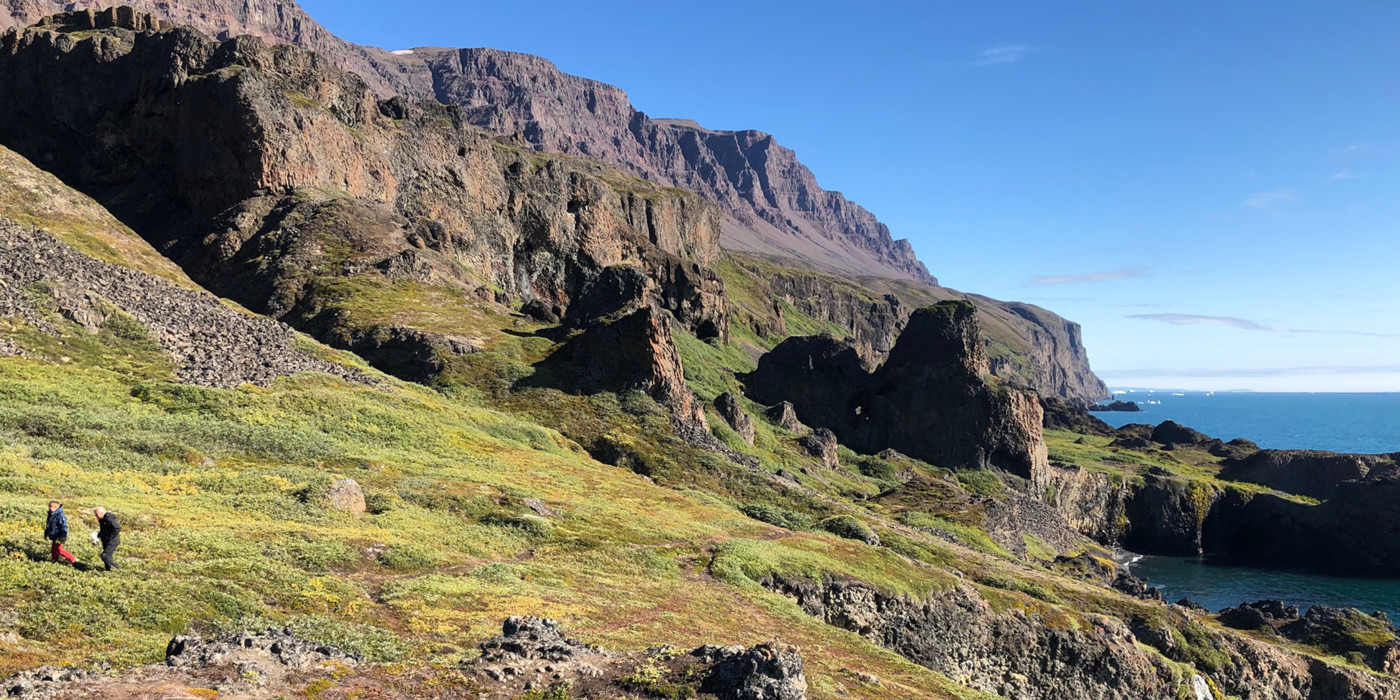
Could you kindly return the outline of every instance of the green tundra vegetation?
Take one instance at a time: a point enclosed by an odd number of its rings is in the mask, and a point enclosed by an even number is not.
[[[759,583],[775,573],[792,579],[855,578],[888,593],[917,597],[967,582],[998,611],[1020,609],[1067,628],[1079,628],[1086,613],[1165,619],[1162,608],[1059,573],[1048,565],[1056,552],[1028,535],[1022,560],[986,532],[984,498],[1005,495],[1003,478],[985,471],[955,473],[910,459],[887,460],[842,449],[838,467],[825,468],[739,391],[760,350],[776,343],[737,323],[729,345],[676,332],[687,381],[704,403],[732,391],[756,424],[751,447],[708,408],[711,430],[731,449],[755,458],[753,468],[687,445],[673,436],[665,409],[641,392],[576,394],[554,388],[544,362],[566,339],[560,332],[463,296],[354,279],[321,295],[357,324],[391,322],[409,313],[420,328],[473,335],[484,351],[445,359],[445,371],[429,387],[378,374],[357,357],[301,337],[303,350],[366,371],[368,384],[304,373],[263,388],[211,389],[175,383],[173,365],[137,321],[118,312],[94,333],[51,313],[44,333],[18,318],[0,319],[0,333],[26,351],[24,357],[0,357],[0,625],[24,639],[0,655],[0,675],[43,664],[107,662],[123,667],[160,660],[171,635],[287,625],[301,635],[388,664],[456,664],[511,615],[553,616],[585,641],[616,648],[781,641],[802,646],[811,698],[985,698],[856,635],[824,624]],[[0,181],[0,215],[49,230],[90,255],[189,284],[181,272],[90,201],[37,174]],[[1109,447],[1105,439],[1050,433],[1052,457],[1128,478],[1153,465],[1216,489],[1212,464],[1201,455],[1142,455]],[[42,534],[46,500],[64,501],[73,530],[70,548],[88,565],[96,563],[91,508],[103,505],[123,520],[122,570],[109,573],[51,564]],[[1212,664],[1207,627],[1170,618],[1190,663]],[[721,267],[738,304],[759,308],[757,273],[731,261]],[[366,513],[338,511],[326,498],[332,481],[349,477],[365,489]],[[790,306],[785,309],[789,331],[831,329]],[[861,682],[851,669],[880,677],[879,686]],[[0,172],[27,173],[21,165],[0,163]],[[65,197],[63,207],[44,205],[45,197]]]

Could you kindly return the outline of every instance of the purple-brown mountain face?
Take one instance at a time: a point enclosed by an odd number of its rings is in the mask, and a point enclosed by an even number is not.
[[[812,173],[769,135],[755,131],[726,132],[707,130],[690,121],[653,119],[633,108],[624,92],[617,87],[563,73],[544,58],[496,50],[426,48],[394,52],[353,44],[334,36],[291,0],[126,0],[135,10],[222,39],[244,34],[313,50],[336,66],[358,74],[379,97],[401,96],[411,102],[441,102],[460,108],[461,119],[536,150],[585,156],[660,185],[692,191],[718,204],[722,246],[813,271],[818,279],[834,273],[874,291],[876,299],[897,283],[916,305],[963,295],[939,287],[906,241],[898,240],[869,211],[819,187]],[[984,313],[984,324],[993,352],[992,373],[1043,392],[1083,401],[1101,398],[1108,393],[1089,366],[1075,325],[1043,309],[972,297]],[[27,26],[57,12],[106,8],[116,0],[0,0],[0,29]],[[883,310],[867,319],[863,303],[815,314],[848,329],[862,343],[889,343],[894,329]],[[794,296],[791,303],[811,307],[810,299]],[[879,325],[879,339],[867,331]]]
[[[219,39],[249,33],[272,43],[287,43],[314,50],[340,67],[360,74],[381,97],[401,96],[413,101],[435,100],[465,108],[470,123],[505,135],[517,134],[538,150],[587,156],[658,183],[691,191],[717,202],[725,213],[724,242],[731,249],[788,257],[833,272],[909,279],[937,284],[906,241],[896,241],[874,215],[836,193],[820,189],[813,174],[771,136],[758,131],[710,131],[688,121],[653,119],[633,108],[621,88],[563,73],[547,60],[534,56],[490,49],[423,49],[399,53],[344,42],[309,17],[294,1],[263,0],[132,0],[122,3],[182,26],[191,26]],[[0,14],[0,31],[12,26],[28,26],[48,15],[78,9],[105,9],[113,0],[5,0],[9,13]]]
[[[194,27],[209,36],[221,40],[249,33],[271,43],[290,44],[315,51],[341,67],[361,75],[370,87],[383,97],[399,95],[416,100],[433,100],[432,77],[421,61],[372,47],[361,46],[340,39],[310,17],[295,1],[286,0],[97,0],[4,0],[5,11],[0,11],[0,31],[13,27],[29,26],[50,15],[85,9],[103,10],[118,3],[181,26]]]
[[[562,73],[550,62],[539,57],[490,49],[419,49],[414,52],[430,66],[438,100],[463,107],[470,122],[501,134],[517,134],[538,149],[589,156],[650,180],[696,192],[720,204],[726,213],[725,244],[731,249],[788,257],[833,272],[910,279],[937,284],[905,240],[893,240],[888,228],[871,213],[837,193],[823,190],[793,151],[778,145],[772,136],[758,131],[713,131],[687,120],[654,119],[634,108],[621,88]]]

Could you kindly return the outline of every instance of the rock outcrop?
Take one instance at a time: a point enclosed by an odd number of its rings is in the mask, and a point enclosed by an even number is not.
[[[1322,500],[1332,498],[1343,483],[1372,477],[1391,476],[1400,472],[1400,455],[1370,455],[1294,450],[1264,450],[1226,464],[1219,473],[1221,479],[1257,484],[1288,493],[1303,495]]]
[[[970,586],[961,583],[918,599],[891,596],[861,582],[827,579],[816,583],[775,576],[765,580],[763,585],[794,600],[808,614],[853,632],[974,689],[1000,696],[1025,699],[1098,698],[1105,700],[1142,700],[1175,697],[1195,686],[1216,687],[1226,695],[1263,700],[1303,700],[1313,698],[1379,699],[1400,697],[1400,682],[1324,662],[1239,636],[1213,633],[1177,612],[1165,613],[1171,627],[1191,629],[1194,637],[1220,655],[1222,662],[1185,677],[1161,658],[1190,663],[1193,653],[1179,632],[1148,626],[1133,627],[1107,615],[1079,614],[1075,626],[1050,621],[1043,614],[1015,608],[1000,613]]]
[[[717,411],[728,426],[732,429],[751,447],[754,443],[756,430],[753,422],[749,415],[741,408],[736,397],[732,393],[726,392],[716,397],[714,404]]]
[[[392,318],[366,321],[354,312],[355,294],[409,283],[431,288],[442,298],[516,299],[566,309],[609,266],[638,265],[651,281],[650,296],[700,337],[728,337],[728,319],[722,281],[704,265],[719,257],[720,210],[698,197],[634,179],[586,160],[525,152],[463,122],[459,109],[410,105],[401,99],[379,101],[359,76],[341,71],[316,54],[244,36],[221,43],[123,9],[111,23],[88,11],[66,14],[0,38],[0,89],[13,103],[0,117],[0,140],[103,203],[211,290],[360,353],[407,378],[422,379],[441,352],[470,352],[470,341]]]
[[[999,468],[1028,478],[1046,464],[1046,449],[1042,437],[1043,416],[1036,396],[997,385],[986,380],[988,362],[974,306],[966,302],[946,302],[915,312],[882,367],[869,373],[853,345],[827,336],[789,339],[761,358],[758,368],[747,380],[754,398],[765,403],[791,401],[801,422],[833,431],[840,441],[858,451],[873,454],[889,448],[936,465],[954,468]]]
[[[1113,434],[1113,428],[1081,406],[1056,396],[1047,396],[1041,395],[1041,403],[1044,414],[1044,423],[1046,428],[1064,430],[1086,435],[1108,436]]]
[[[757,289],[757,298],[774,305],[751,305],[741,311],[741,319],[763,338],[788,334],[783,303],[821,322],[844,328],[861,358],[872,368],[883,363],[914,310],[943,301],[967,301],[977,306],[988,350],[988,371],[1005,382],[1034,389],[1043,396],[1058,396],[1080,405],[1108,396],[1107,386],[1092,373],[1083,344],[1080,326],[1046,310],[1026,304],[1003,302],[985,297],[903,281],[867,277],[851,280],[795,267],[768,258],[730,253],[730,261],[749,278],[744,282]]]
[[[1248,456],[1226,463],[1220,477],[1274,488],[1273,492],[1177,476],[1156,466],[1128,480],[1063,464],[1051,464],[1035,487],[1075,529],[1103,544],[1122,546],[1136,552],[1184,555],[1217,554],[1269,567],[1302,568],[1375,575],[1393,575],[1400,570],[1400,539],[1376,534],[1400,531],[1400,479],[1392,455],[1350,455],[1301,451],[1247,452],[1252,443],[1229,442],[1171,428],[1162,438],[1199,440],[1194,449],[1236,448]],[[1114,444],[1135,449],[1152,449],[1159,444],[1142,437],[1148,426],[1124,426]]]
[[[618,320],[600,323],[591,327],[570,343],[553,362],[577,373],[580,388],[587,390],[625,391],[641,390],[669,409],[683,433],[709,435],[703,406],[685,383],[683,365],[673,340],[667,316],[654,306],[646,306]]]
[[[791,646],[769,643],[751,647],[706,645],[684,654],[672,647],[656,647],[645,652],[614,652],[567,637],[556,621],[532,617],[510,617],[503,623],[502,634],[480,644],[481,656],[464,664],[464,671],[488,691],[478,697],[493,699],[517,698],[531,691],[543,692],[553,688],[566,688],[572,697],[615,697],[627,692],[647,697],[692,697],[701,691],[724,700],[805,700],[807,687],[800,651]],[[658,669],[657,680],[647,680],[635,671],[644,665]],[[661,675],[690,680],[660,681]]]

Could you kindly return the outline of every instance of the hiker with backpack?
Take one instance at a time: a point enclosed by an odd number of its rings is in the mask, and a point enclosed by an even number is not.
[[[61,558],[66,560],[70,565],[78,563],[76,558],[63,547],[69,535],[69,529],[68,522],[61,503],[51,500],[48,505],[48,515],[44,535],[52,544],[51,549],[51,558],[53,562],[59,562]]]

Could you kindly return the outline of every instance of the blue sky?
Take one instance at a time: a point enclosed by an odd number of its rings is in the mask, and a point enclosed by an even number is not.
[[[1330,391],[1400,391],[1400,275],[1400,174],[1394,166],[1400,141],[1400,3],[1215,0],[1208,2],[808,2],[719,0],[706,3],[596,2],[468,3],[440,0],[303,0],[307,11],[344,38],[394,49],[429,45],[494,47],[544,55],[566,71],[622,86],[638,108],[654,116],[692,118],[711,128],[766,130],[797,152],[826,188],[841,191],[881,216],[948,287],[1044,305],[1082,324],[1093,365],[1110,384],[1174,388]]]

